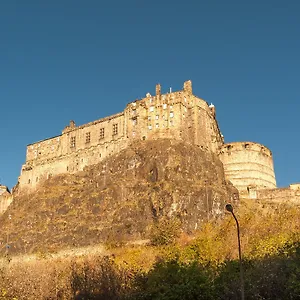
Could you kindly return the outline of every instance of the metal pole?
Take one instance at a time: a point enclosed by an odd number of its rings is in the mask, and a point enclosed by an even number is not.
[[[237,228],[238,244],[239,256],[240,272],[241,290],[241,296],[242,300],[244,300],[245,299],[244,294],[244,278],[243,274],[242,259],[241,249],[240,236],[240,230],[238,221],[235,215],[232,210],[232,212],[231,212],[236,222]]]
[[[240,230],[239,223],[233,211],[233,208],[231,204],[227,204],[226,206],[226,210],[230,212],[235,220],[236,222],[237,230],[238,244],[239,258],[240,272],[240,276],[241,294],[241,299],[243,300],[245,299],[244,292],[244,278],[242,262],[241,244],[240,241]]]

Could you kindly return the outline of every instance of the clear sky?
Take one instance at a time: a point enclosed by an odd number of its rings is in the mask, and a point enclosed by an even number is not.
[[[300,90],[300,1],[256,0],[247,1],[157,0],[118,0],[113,1],[89,0],[54,0],[50,1],[30,0],[24,1],[8,0],[0,3],[0,181],[10,187],[16,184],[25,156],[27,144],[60,134],[71,118],[79,125],[122,111],[127,103],[145,96],[146,92],[155,93],[155,83],[161,83],[163,92],[181,89],[184,80],[192,79],[194,94],[216,105],[218,121],[226,142],[237,141],[256,141],[272,149],[278,186],[286,186],[291,183],[300,181],[300,140],[299,136]]]

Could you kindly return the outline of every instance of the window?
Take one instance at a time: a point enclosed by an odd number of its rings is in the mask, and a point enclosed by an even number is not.
[[[153,112],[154,110],[154,106],[150,106],[150,112]]]
[[[159,123],[156,123],[156,128],[159,128]]]
[[[99,139],[103,139],[104,138],[104,134],[105,134],[104,128],[100,128],[100,130]]]
[[[132,121],[132,123],[134,126],[137,125],[137,118],[133,118]]]
[[[167,108],[167,104],[163,104],[163,109],[166,109]]]
[[[113,135],[117,135],[118,133],[118,124],[113,124]]]
[[[157,121],[159,119],[159,115],[156,115],[155,118]]]
[[[91,138],[90,132],[87,132],[86,135],[86,141],[84,142],[89,143],[90,143],[90,136]]]
[[[174,113],[172,112],[170,112],[170,117],[173,118],[174,117]]]
[[[76,137],[71,137],[70,146],[71,148],[75,148],[76,146]]]

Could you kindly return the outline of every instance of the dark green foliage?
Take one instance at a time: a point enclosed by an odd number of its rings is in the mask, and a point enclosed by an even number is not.
[[[293,244],[287,245],[282,250],[280,255],[259,260],[244,261],[243,263],[245,283],[245,297],[247,300],[268,299],[280,300],[289,299],[300,299],[300,246],[298,242]],[[218,299],[240,299],[240,280],[239,265],[237,261],[227,261],[219,271],[219,275],[217,276],[215,281],[216,293],[218,295]]]
[[[176,260],[164,262],[164,261],[156,263],[151,271],[143,278],[139,278],[136,283],[138,292],[134,295],[133,299],[139,299],[148,300],[152,299],[159,300],[180,300],[184,299],[188,300],[199,299],[215,299],[213,296],[213,285],[207,272],[195,262],[190,264],[181,264]]]

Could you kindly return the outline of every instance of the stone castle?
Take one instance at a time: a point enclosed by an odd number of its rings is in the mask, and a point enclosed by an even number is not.
[[[216,111],[214,105],[210,105],[204,100],[193,94],[191,81],[186,81],[183,86],[183,90],[162,94],[160,84],[156,85],[156,93],[153,97],[149,92],[145,98],[129,103],[123,112],[76,127],[74,120],[64,128],[61,135],[28,145],[27,148],[26,161],[22,168],[18,186],[20,191],[32,191],[43,181],[53,176],[64,173],[75,173],[82,170],[87,166],[96,164],[108,157],[117,153],[139,140],[173,139],[193,144],[206,151],[212,152],[218,155],[223,164],[226,178],[238,189],[241,196],[251,198],[270,199],[300,197],[299,185],[292,185],[288,188],[282,189],[277,189],[274,171],[272,153],[268,148],[260,144],[252,142],[243,142],[225,143],[216,119]]]

